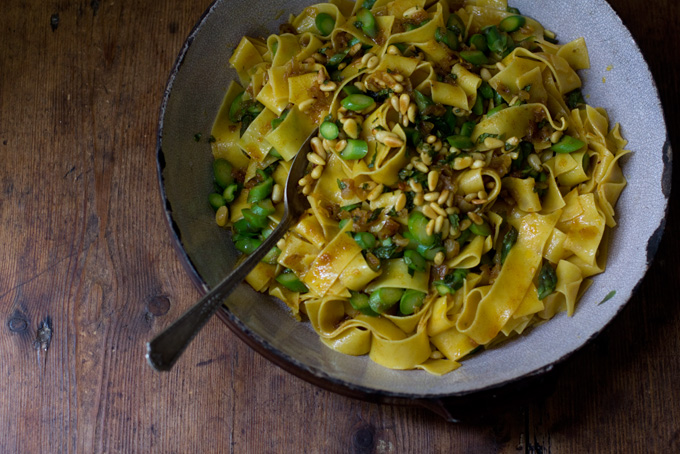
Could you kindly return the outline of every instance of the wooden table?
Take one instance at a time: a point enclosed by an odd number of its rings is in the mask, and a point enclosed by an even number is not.
[[[655,262],[639,291],[604,334],[563,366],[554,394],[500,414],[493,425],[450,424],[424,410],[363,403],[319,389],[287,373],[255,354],[215,318],[191,347],[187,357],[169,374],[154,373],[143,359],[144,343],[200,296],[179,264],[164,227],[155,167],[156,122],[167,75],[186,36],[210,0],[72,1],[3,0],[0,33],[0,332],[0,453],[266,452],[428,453],[432,452],[579,453],[680,452],[680,256],[678,195],[674,194],[665,235]],[[633,33],[652,68],[665,108],[672,142],[679,147],[678,80],[680,4],[674,0],[610,0]]]

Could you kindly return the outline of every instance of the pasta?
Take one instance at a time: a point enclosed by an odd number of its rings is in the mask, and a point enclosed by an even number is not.
[[[610,128],[606,110],[585,104],[577,71],[590,66],[584,38],[560,45],[542,25],[507,5],[506,0],[468,0],[454,9],[447,1],[405,0],[333,0],[306,8],[265,40],[243,37],[230,60],[240,79],[229,86],[211,135],[216,190],[210,197],[218,225],[232,229],[235,248],[246,254],[254,250],[281,219],[283,190],[292,158],[313,132],[308,172],[298,183],[311,207],[246,279],[254,289],[283,300],[298,320],[305,316],[326,346],[347,355],[368,355],[375,362],[392,369],[422,369],[435,375],[454,371],[467,355],[517,335],[563,310],[572,315],[592,276],[605,271],[608,231],[616,225],[614,206],[626,183],[619,161],[627,152],[618,124]]]

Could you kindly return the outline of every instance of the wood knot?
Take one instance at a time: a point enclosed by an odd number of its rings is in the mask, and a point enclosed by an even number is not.
[[[152,297],[147,304],[147,312],[154,316],[159,317],[165,315],[169,311],[171,304],[168,297],[160,295]]]
[[[47,352],[51,342],[53,332],[51,319],[48,315],[44,320],[39,323],[35,341],[34,342],[34,346],[36,350]]]
[[[352,442],[355,452],[371,452],[374,444],[374,438],[375,430],[372,425],[364,425],[358,428],[357,428],[352,437]]]
[[[8,320],[7,326],[10,332],[18,333],[26,331],[28,325],[28,321],[24,318],[14,316]]]

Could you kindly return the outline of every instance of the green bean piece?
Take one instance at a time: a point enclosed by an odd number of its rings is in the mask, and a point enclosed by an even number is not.
[[[371,107],[374,103],[373,98],[364,94],[351,94],[343,99],[341,102],[342,106],[349,110],[354,111],[360,111],[367,108]]]
[[[299,293],[307,293],[309,290],[305,284],[291,271],[287,269],[276,277],[276,281],[291,291]]]
[[[493,52],[499,54],[503,54],[507,47],[507,34],[502,34],[496,26],[492,25],[483,28],[483,32],[486,37],[487,41],[488,48]]]
[[[377,0],[364,0],[362,3],[362,7],[363,7],[370,10],[374,5],[376,1]]]
[[[400,300],[400,304],[399,308],[401,313],[404,315],[410,315],[416,312],[422,305],[426,296],[426,293],[413,289],[409,289],[404,291]]]
[[[334,54],[328,59],[328,65],[331,66],[338,66],[345,58],[348,54],[349,52],[349,48],[345,50]]]
[[[351,291],[351,296],[349,301],[352,307],[360,312],[365,315],[372,316],[378,316],[379,314],[372,310],[369,304],[369,296],[364,293],[353,291]]]
[[[340,155],[342,159],[349,160],[361,159],[365,157],[368,152],[368,145],[366,141],[358,139],[348,139],[346,147],[341,151]]]
[[[220,158],[213,161],[213,173],[215,181],[221,188],[225,188],[229,185],[233,183],[232,168],[233,168],[232,164],[228,161]]]
[[[236,183],[232,183],[225,188],[222,197],[225,199],[226,203],[231,203],[236,197],[238,193],[239,187],[240,186]]]
[[[499,112],[502,110],[506,109],[508,106],[507,104],[503,103],[499,105],[498,105],[492,109],[487,112],[487,118],[490,117]]]
[[[251,205],[251,210],[255,215],[263,217],[267,217],[276,212],[275,208],[271,199],[263,199]]]
[[[338,226],[341,231],[349,221],[350,223],[350,219],[348,218],[347,218],[339,221]]]
[[[373,249],[376,245],[376,238],[372,233],[368,232],[359,232],[354,235],[354,239],[356,243],[360,246],[362,250],[366,250]]]
[[[446,138],[450,146],[457,148],[461,150],[468,150],[474,147],[474,144],[470,137],[465,135],[453,135]]]
[[[272,147],[267,154],[277,159],[282,159],[282,157],[278,151],[274,148]]]
[[[405,127],[407,128],[403,128],[408,143],[416,147],[422,142],[422,135],[418,129],[410,127]]]
[[[472,112],[476,115],[482,115],[484,112],[483,96],[481,95],[480,90],[478,90],[478,94],[476,98],[475,103],[472,108]]]
[[[363,94],[363,92],[356,86],[352,84],[348,84],[348,85],[343,86],[342,90],[346,95],[359,94]]]
[[[420,255],[417,251],[413,250],[406,250],[404,253],[404,261],[410,270],[423,272],[427,268],[427,263],[424,257]]]
[[[429,97],[417,90],[413,91],[414,100],[419,111],[422,113],[427,107],[435,105],[434,101]]]
[[[539,273],[538,280],[538,298],[542,300],[551,294],[555,290],[557,282],[557,277],[554,269],[550,263],[546,261],[543,265]]]
[[[460,54],[461,58],[477,66],[487,64],[488,60],[482,51],[478,50],[468,50],[466,51],[461,51]]]
[[[432,283],[440,296],[443,296],[447,294],[452,293],[452,290],[445,284],[441,281],[436,281]]]
[[[488,52],[488,47],[486,38],[481,34],[474,34],[469,38],[469,42],[470,46],[479,51],[484,52]]]
[[[373,15],[368,8],[360,8],[357,13],[357,19],[361,24],[361,29],[367,36],[371,38],[375,38],[378,34],[378,29],[377,24]]]
[[[473,222],[470,226],[469,228],[472,233],[479,236],[483,236],[485,237],[491,235],[493,231],[492,230],[489,224],[485,221],[480,225],[479,225]]]
[[[236,249],[243,253],[248,255],[255,251],[262,243],[262,240],[255,238],[242,238],[235,242]]]
[[[448,16],[447,22],[447,28],[452,31],[458,35],[463,35],[465,30],[465,25],[460,17],[457,14],[453,13]]]
[[[272,265],[276,265],[277,263],[278,258],[281,253],[281,251],[278,247],[274,246],[263,258],[261,261],[268,264]]]
[[[518,232],[515,228],[511,226],[510,230],[505,234],[503,240],[501,250],[501,266],[505,261],[508,254],[516,242],[518,238]]]
[[[457,50],[459,47],[459,41],[457,36],[455,32],[442,28],[437,28],[435,32],[435,41],[443,43],[446,45],[452,50]]]
[[[250,225],[246,219],[242,218],[235,222],[233,226],[234,232],[239,235],[247,235],[259,232],[259,230],[254,226]]]
[[[399,302],[403,293],[403,289],[384,287],[372,292],[369,298],[369,306],[375,313],[382,314],[388,310],[398,302]]]
[[[470,137],[473,131],[476,124],[475,122],[469,121],[470,122],[465,122],[462,126],[461,125],[460,136],[463,136]]]
[[[277,128],[285,119],[287,116],[289,112],[289,110],[284,110],[280,116],[276,118],[271,121],[271,126],[272,130]]]
[[[242,118],[243,114],[242,110],[243,108],[243,98],[245,91],[239,94],[233,99],[229,109],[229,118],[231,122],[236,123],[240,122]]]
[[[493,94],[494,105],[497,106],[501,104],[505,101],[501,94],[498,91],[494,90],[493,91],[492,90]]]
[[[453,272],[446,275],[443,280],[433,282],[433,284],[440,295],[444,295],[450,293],[452,293],[460,289],[463,285],[465,281],[468,271],[467,269],[454,269]]]
[[[590,157],[587,151],[583,153],[582,162],[583,171],[586,173],[587,173],[590,167]]]
[[[571,153],[579,150],[585,146],[586,144],[582,141],[572,136],[568,135],[563,135],[559,142],[551,146],[551,150],[557,153]]]
[[[336,123],[329,121],[324,121],[320,126],[319,133],[320,131],[321,136],[328,140],[333,140],[337,138],[339,134],[339,129]]]
[[[518,14],[517,15],[521,14],[519,9],[514,7],[507,7],[507,12],[514,14]]]
[[[470,241],[473,234],[469,228],[467,229],[462,231],[460,235],[456,240],[461,246]]]
[[[485,99],[492,99],[494,96],[495,90],[485,81],[483,81],[478,91],[479,95],[480,95]]]
[[[441,246],[431,246],[417,245],[416,249],[419,254],[427,260],[434,261],[435,257],[438,252],[445,252],[445,248]]]
[[[255,203],[259,201],[269,197],[271,195],[274,183],[273,179],[270,176],[260,183],[252,187],[249,192],[247,198],[248,203]]]
[[[332,32],[335,27],[335,19],[330,15],[326,13],[318,13],[315,19],[315,23],[316,27],[322,36],[328,36]]]
[[[272,57],[274,57],[278,49],[278,40],[274,40],[271,47],[271,53]]]
[[[221,207],[225,205],[226,203],[225,199],[224,198],[221,194],[217,193],[213,193],[209,194],[209,202],[212,208],[216,211]]]
[[[523,16],[517,15],[512,15],[514,16],[509,16],[505,18],[500,22],[499,27],[502,31],[509,33],[516,31],[525,25],[526,20]]]
[[[435,235],[427,233],[427,224],[429,223],[429,219],[421,212],[417,211],[413,211],[409,214],[408,223],[408,230],[413,235],[413,239],[420,244],[427,246],[432,246],[435,242]]]
[[[343,206],[339,209],[342,211],[345,211],[350,212],[360,207],[361,206],[361,202],[356,203]]]
[[[252,210],[248,208],[242,209],[242,214],[250,226],[252,226],[254,229],[261,230],[267,227],[268,223],[267,217],[255,214]]]

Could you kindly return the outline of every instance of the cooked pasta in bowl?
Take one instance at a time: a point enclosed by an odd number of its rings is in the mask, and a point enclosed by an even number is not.
[[[280,28],[262,29],[254,14],[246,13],[238,31],[224,25],[230,15],[222,1],[214,4],[192,34],[171,77],[162,112],[159,146],[161,180],[170,220],[191,273],[205,289],[215,284],[243,255],[253,252],[283,216],[283,190],[292,159],[311,133],[308,173],[297,184],[311,206],[247,278],[247,283],[226,304],[222,317],[259,351],[307,379],[362,392],[414,397],[463,394],[503,384],[551,367],[601,330],[625,303],[647,267],[650,255],[628,245],[627,238],[641,236],[654,249],[665,202],[663,185],[665,129],[651,77],[631,38],[606,3],[597,3],[602,15],[594,19],[579,11],[577,3],[550,2],[533,11],[531,2],[492,0],[448,2],[366,0],[284,4],[288,20],[278,19]],[[616,23],[624,54],[605,54],[601,34],[590,22]],[[639,230],[641,212],[629,209],[641,185],[659,200]],[[644,140],[636,135],[645,121],[654,121],[659,133]],[[640,91],[630,97],[622,80],[637,77]],[[640,179],[638,164],[659,175],[655,180]],[[645,118],[632,118],[629,105],[644,106]],[[577,30],[565,15],[585,16]],[[618,62],[634,70],[618,80]]]

